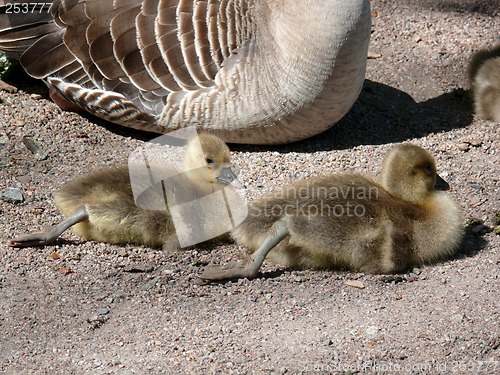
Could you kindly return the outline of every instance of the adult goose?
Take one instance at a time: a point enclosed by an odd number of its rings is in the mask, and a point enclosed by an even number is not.
[[[4,0],[0,15],[0,50],[17,59],[30,75],[43,80],[49,85],[53,99],[63,108],[78,107],[106,120],[128,127],[160,133],[192,125],[204,131],[214,133],[227,142],[254,144],[282,144],[307,138],[328,129],[346,114],[358,96],[364,79],[371,24],[369,0],[47,0],[43,8]]]

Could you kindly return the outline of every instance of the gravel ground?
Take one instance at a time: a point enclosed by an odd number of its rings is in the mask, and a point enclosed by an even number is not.
[[[23,202],[1,202],[0,275],[0,373],[74,374],[191,373],[247,374],[318,373],[494,374],[500,372],[499,286],[500,236],[488,231],[495,211],[500,211],[500,126],[473,117],[465,70],[471,52],[494,43],[498,33],[500,1],[474,1],[390,0],[373,2],[373,29],[366,83],[358,101],[348,115],[330,131],[303,142],[272,148],[238,146],[232,147],[250,198],[301,178],[332,172],[355,171],[377,176],[384,154],[395,142],[414,142],[435,154],[439,173],[452,185],[451,195],[462,205],[464,217],[481,219],[486,226],[473,224],[458,255],[446,262],[422,267],[400,276],[389,278],[344,272],[283,270],[266,262],[259,279],[200,286],[197,277],[206,263],[234,261],[245,250],[233,244],[212,249],[198,248],[168,255],[157,249],[84,242],[68,231],[57,245],[43,248],[10,249],[4,245],[11,236],[40,229],[61,219],[51,197],[54,190],[73,176],[111,164],[125,162],[130,152],[151,137],[122,129],[87,116],[61,112],[47,97],[46,90],[33,82],[19,79],[11,82],[21,89],[17,94],[0,93],[0,193],[23,193]],[[21,140],[27,135],[48,154],[34,157]]]

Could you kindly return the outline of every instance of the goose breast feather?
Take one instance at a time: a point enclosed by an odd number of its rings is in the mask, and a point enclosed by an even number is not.
[[[87,111],[112,122],[129,127],[161,133],[191,125],[218,135],[228,143],[278,144],[300,140],[324,131],[346,114],[359,94],[364,78],[370,29],[370,6],[367,0],[52,0],[42,12],[11,14],[5,12],[13,1],[4,0],[0,17],[0,48],[19,60],[29,74],[44,80],[66,99]]]

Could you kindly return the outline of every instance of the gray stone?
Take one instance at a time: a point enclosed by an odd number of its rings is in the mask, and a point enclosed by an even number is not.
[[[23,194],[21,190],[17,188],[10,188],[2,194],[2,200],[6,202],[13,203],[20,203],[24,202],[25,199]]]
[[[109,313],[109,309],[107,308],[99,308],[97,312],[99,316],[100,315],[107,315]]]

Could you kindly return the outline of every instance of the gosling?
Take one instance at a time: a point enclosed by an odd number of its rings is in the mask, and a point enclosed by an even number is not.
[[[239,189],[241,184],[231,166],[229,149],[223,141],[214,135],[202,133],[198,136],[199,143],[193,139],[188,142],[184,152],[185,175],[177,174],[175,179],[167,179],[167,188],[162,184],[143,189],[143,194],[137,199],[147,203],[147,207],[136,203],[130,178],[134,166],[118,166],[105,168],[75,179],[67,183],[55,195],[55,203],[67,218],[63,221],[44,232],[21,235],[8,242],[11,247],[43,246],[53,242],[68,228],[73,227],[74,232],[85,239],[117,244],[134,243],[153,247],[162,246],[178,246],[175,224],[170,210],[172,199],[178,204],[205,196],[230,184]],[[218,226],[217,218],[213,219],[213,225]]]
[[[410,266],[438,260],[453,253],[460,244],[464,229],[461,211],[457,205],[443,190],[449,190],[449,185],[436,173],[435,160],[428,152],[417,146],[409,144],[400,144],[391,149],[384,160],[380,184],[359,174],[335,174],[304,180],[250,203],[248,217],[231,233],[238,244],[245,246],[253,253],[249,260],[227,265],[208,265],[200,278],[211,281],[241,278],[255,278],[266,256],[275,263],[285,267],[308,269],[347,269],[372,274],[388,274],[402,272]]]
[[[473,94],[474,104],[474,112],[482,119],[500,123],[500,43],[493,48],[482,50],[474,54],[469,65],[469,75]]]

